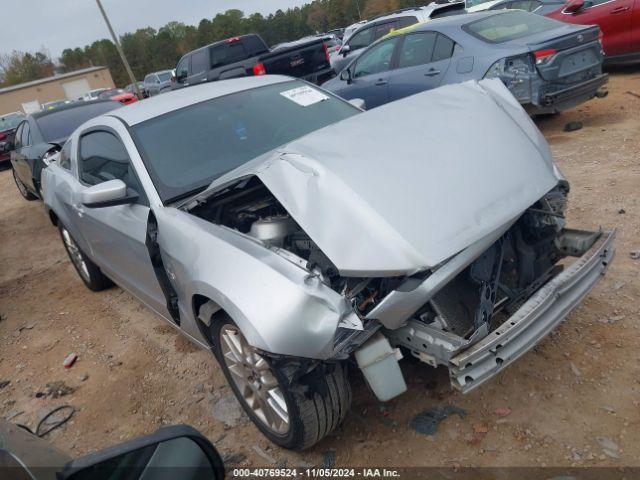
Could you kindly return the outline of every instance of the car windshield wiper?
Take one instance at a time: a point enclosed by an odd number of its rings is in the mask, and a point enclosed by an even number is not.
[[[165,200],[163,202],[165,205],[177,202],[188,198],[196,195],[204,191],[208,186],[207,184],[188,191]]]

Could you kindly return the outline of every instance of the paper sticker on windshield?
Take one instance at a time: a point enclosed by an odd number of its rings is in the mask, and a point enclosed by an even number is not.
[[[308,86],[303,86],[297,88],[281,92],[279,93],[286,98],[304,107],[329,99],[330,98],[319,91]]]

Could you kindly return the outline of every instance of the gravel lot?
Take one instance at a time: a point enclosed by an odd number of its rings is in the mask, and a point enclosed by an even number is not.
[[[378,403],[359,377],[354,378],[354,401],[351,412],[341,429],[308,452],[288,452],[269,444],[240,411],[211,355],[196,348],[119,287],[95,294],[84,288],[68,260],[56,229],[50,225],[39,202],[25,202],[19,195],[8,170],[0,174],[0,381],[11,381],[0,390],[0,416],[34,427],[43,414],[60,404],[70,404],[78,409],[72,421],[46,437],[74,457],[154,430],[164,424],[189,423],[203,431],[234,464],[274,466],[320,465],[332,455],[337,466],[455,466],[570,466],[640,465],[640,259],[632,259],[631,251],[640,251],[640,96],[640,67],[612,70],[608,97],[555,116],[536,120],[552,147],[559,165],[572,184],[569,213],[569,225],[580,228],[614,227],[618,229],[617,256],[605,279],[553,334],[492,382],[464,397],[450,389],[446,371],[418,364],[404,365],[410,391],[383,406]],[[443,421],[433,437],[415,433],[407,423],[423,410],[451,405],[467,410],[466,418],[453,416]],[[62,381],[74,391],[63,396],[47,395],[47,383]],[[72,351],[80,356],[73,368],[65,371],[61,362]],[[562,128],[568,121],[583,121],[583,129],[566,134]]]

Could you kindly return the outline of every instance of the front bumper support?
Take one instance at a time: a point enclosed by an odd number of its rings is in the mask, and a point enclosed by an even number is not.
[[[577,260],[541,288],[498,328],[476,343],[450,359],[449,367],[452,386],[465,394],[487,381],[529,350],[538,343],[556,327],[581,301],[601,278],[613,258],[615,251],[613,244],[615,231],[602,231],[599,239]]]

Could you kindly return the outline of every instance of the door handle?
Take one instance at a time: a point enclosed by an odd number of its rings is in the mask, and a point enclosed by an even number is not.
[[[609,12],[611,14],[615,14],[624,12],[630,9],[630,7],[628,6],[622,6],[614,9]]]
[[[375,85],[380,86],[386,85],[388,83],[387,80],[383,79],[378,79],[375,83]]]
[[[437,75],[441,73],[439,70],[431,69],[423,75],[428,76],[433,76]]]

